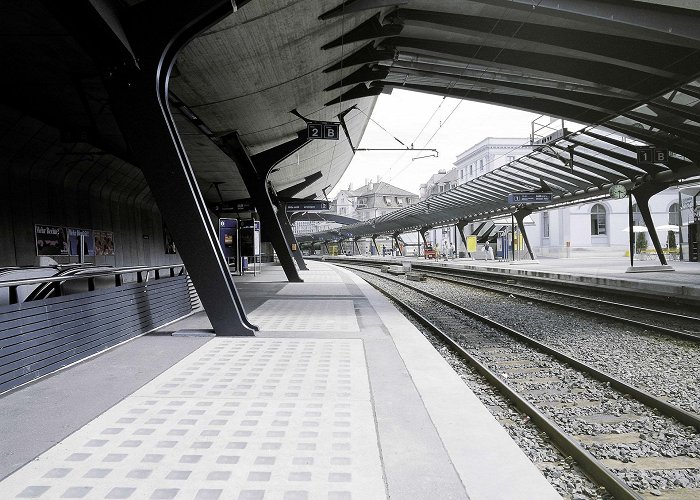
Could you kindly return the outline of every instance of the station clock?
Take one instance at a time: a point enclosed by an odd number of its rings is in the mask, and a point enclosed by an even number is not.
[[[614,184],[609,190],[609,194],[612,199],[621,199],[627,196],[627,192],[626,188],[622,185],[618,184]]]

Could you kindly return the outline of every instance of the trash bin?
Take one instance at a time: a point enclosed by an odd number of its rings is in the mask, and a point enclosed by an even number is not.
[[[462,251],[461,250],[458,254],[459,258],[464,258],[466,257],[466,253]]]

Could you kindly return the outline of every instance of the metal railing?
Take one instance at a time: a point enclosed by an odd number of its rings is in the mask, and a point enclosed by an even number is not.
[[[76,274],[51,276],[53,277],[25,279],[19,280],[0,281],[0,288],[7,288],[9,293],[9,304],[15,304],[19,302],[18,291],[19,286],[53,284],[51,296],[59,296],[63,295],[61,284],[67,281],[87,280],[88,291],[94,291],[96,287],[96,278],[113,277],[115,287],[121,286],[125,283],[123,275],[136,273],[136,283],[143,283],[149,281],[152,272],[155,281],[165,277],[162,272],[167,269],[167,277],[183,276],[187,274],[184,264],[175,264],[177,265],[146,266],[123,268],[116,268],[109,271],[99,271],[91,273],[85,268],[78,269]]]

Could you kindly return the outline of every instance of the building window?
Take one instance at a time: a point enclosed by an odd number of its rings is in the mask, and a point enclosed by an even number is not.
[[[469,175],[470,177],[473,176],[473,170],[474,166],[472,165],[470,165],[469,168]]]
[[[515,160],[515,156],[507,156],[507,162],[509,163],[514,161]]]
[[[483,159],[481,160],[479,160],[479,171],[482,172],[484,171],[484,163]]]
[[[680,226],[680,214],[679,207],[678,203],[672,203],[669,208],[669,221],[668,223],[672,225],[676,225]]]
[[[542,232],[543,238],[549,238],[550,236],[550,222],[549,213],[545,211],[545,212],[542,213]]]
[[[459,170],[460,180],[464,179],[464,170],[462,169]]]
[[[591,235],[607,235],[606,210],[604,206],[600,204],[595,204],[591,210]]]

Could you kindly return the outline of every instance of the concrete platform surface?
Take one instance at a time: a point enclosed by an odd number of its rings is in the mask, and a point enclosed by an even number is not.
[[[209,333],[212,327],[202,313],[140,338],[0,398],[0,424],[5,431],[0,452],[0,498],[114,498],[281,499],[538,499],[561,498],[456,374],[424,338],[383,296],[353,274],[320,262],[309,262],[310,270],[301,273],[306,283],[287,284],[280,266],[264,266],[261,274],[235,278],[252,321],[262,328],[256,336],[239,338],[171,336],[174,332]],[[24,442],[33,442],[30,451],[20,452]],[[128,373],[119,373],[120,362],[127,366]],[[36,437],[35,428],[48,429]]]

